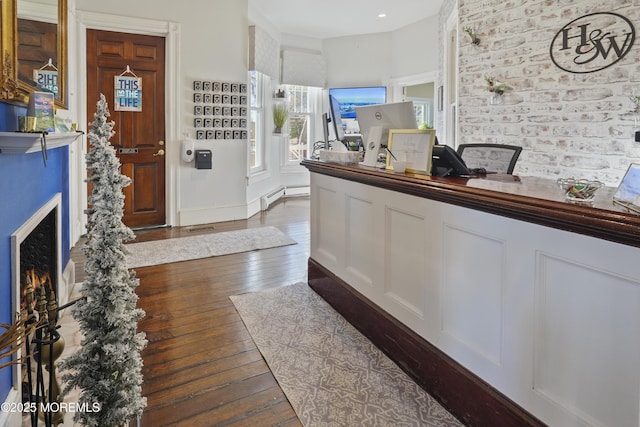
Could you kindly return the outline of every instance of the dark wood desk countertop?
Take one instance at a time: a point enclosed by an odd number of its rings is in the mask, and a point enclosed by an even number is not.
[[[528,222],[595,237],[606,240],[631,246],[640,247],[640,215],[612,203],[615,187],[605,187],[599,190],[592,204],[567,202],[555,179],[494,174],[469,178],[444,178],[408,173],[400,174],[378,168],[356,165],[346,165],[310,160],[304,160],[301,164],[313,172],[411,195],[443,202]]]

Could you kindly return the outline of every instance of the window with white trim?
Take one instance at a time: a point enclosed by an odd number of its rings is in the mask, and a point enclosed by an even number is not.
[[[264,104],[264,90],[267,79],[265,75],[257,71],[249,71],[250,105],[250,116],[248,121],[249,125],[248,133],[249,139],[249,166],[251,173],[262,171],[265,167],[265,143],[264,120],[265,113]]]
[[[281,88],[286,94],[289,113],[288,120],[288,130],[289,140],[285,141],[284,154],[284,164],[296,164],[304,159],[309,157],[315,140],[315,127],[317,113],[322,92],[320,88],[296,85],[283,85]]]

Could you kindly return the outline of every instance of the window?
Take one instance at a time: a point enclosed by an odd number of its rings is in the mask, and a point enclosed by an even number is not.
[[[289,140],[284,152],[284,158],[285,164],[290,163],[298,163],[310,155],[310,147],[312,147],[315,139],[315,116],[318,109],[317,105],[321,96],[321,89],[319,88],[295,85],[285,85],[282,87],[287,97],[287,104],[289,112],[288,125]]]
[[[252,172],[256,172],[264,169],[264,143],[265,139],[264,130],[264,90],[266,77],[261,73],[256,71],[250,71],[249,79],[250,81],[250,111],[248,135],[249,135],[249,167]]]
[[[432,129],[434,127],[433,108],[433,99],[413,98],[407,98],[407,100],[412,100],[416,114],[416,120],[419,127],[422,128]]]

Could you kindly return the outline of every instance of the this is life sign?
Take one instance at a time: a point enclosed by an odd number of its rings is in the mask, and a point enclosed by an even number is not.
[[[121,76],[114,76],[115,111],[134,111],[138,112],[142,111],[142,77]]]

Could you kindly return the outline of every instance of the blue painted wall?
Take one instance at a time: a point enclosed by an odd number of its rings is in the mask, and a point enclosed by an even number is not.
[[[11,247],[10,236],[45,203],[51,199],[58,192],[62,193],[62,266],[65,267],[70,257],[69,206],[69,155],[68,146],[48,150],[48,160],[45,168],[41,153],[17,154],[4,154],[0,152],[0,323],[11,323],[13,318],[11,306]],[[17,117],[26,113],[26,109],[0,103],[0,131],[15,131],[17,127]],[[0,369],[0,402],[4,402],[11,387],[11,368]]]

